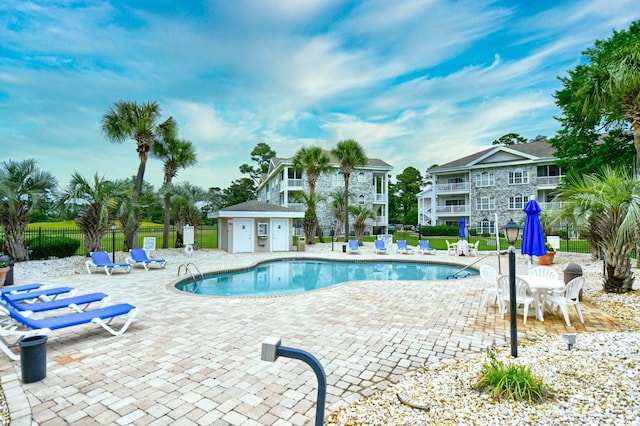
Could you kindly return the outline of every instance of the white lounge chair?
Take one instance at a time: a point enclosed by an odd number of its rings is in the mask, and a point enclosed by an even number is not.
[[[121,269],[128,273],[131,271],[132,267],[129,263],[115,263],[111,261],[107,252],[103,251],[98,251],[96,252],[90,252],[91,260],[87,260],[85,263],[86,268],[88,273],[91,274],[92,268],[95,270],[99,269],[103,269],[107,275],[111,275],[114,269],[120,270]]]
[[[166,260],[162,259],[149,258],[145,250],[138,248],[134,248],[129,251],[130,256],[126,260],[126,262],[131,265],[134,266],[139,264],[143,266],[145,270],[149,270],[151,266],[155,264],[163,268],[166,266]]]

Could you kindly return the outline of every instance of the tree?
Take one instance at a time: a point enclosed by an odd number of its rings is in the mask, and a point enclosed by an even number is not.
[[[28,159],[21,161],[14,161],[10,159],[3,162],[0,168],[0,224],[4,231],[6,249],[9,255],[16,261],[22,261],[27,260],[28,252],[25,242],[25,230],[30,221],[33,214],[37,212],[49,193],[54,190],[57,181],[50,173],[42,171],[38,168],[35,159]]]
[[[364,233],[367,224],[366,221],[369,220],[376,220],[375,212],[363,205],[353,205],[348,207],[349,211],[354,217],[354,225],[355,235],[359,245],[362,246]]]
[[[203,203],[207,196],[206,192],[202,188],[192,185],[188,182],[185,182],[180,185],[173,186],[172,191],[171,203],[176,231],[176,238],[175,247],[178,248],[182,247],[184,242],[183,237],[183,229],[186,224],[194,227],[194,248],[197,249],[197,227],[201,225],[203,221],[203,214],[197,204]]]
[[[558,198],[565,203],[562,212],[563,218],[590,223],[591,241],[597,245],[597,250],[603,254],[605,263],[604,290],[608,292],[631,292],[634,278],[631,268],[631,253],[635,245],[637,224],[640,220],[640,181],[627,169],[605,167],[600,174],[575,176],[571,175],[566,178]]]
[[[320,175],[327,172],[331,169],[329,156],[319,147],[313,146],[308,148],[302,148],[293,156],[293,165],[296,170],[302,173],[306,171],[307,180],[309,185],[309,195],[314,197],[316,183]],[[316,202],[309,206],[315,210],[310,215],[316,219],[316,223],[313,225],[314,233],[311,234],[311,240],[307,235],[307,240],[309,244],[313,244],[315,240],[313,237],[318,227],[317,215],[315,209]]]
[[[298,192],[296,195],[296,200],[302,203],[306,206],[305,214],[303,220],[303,230],[308,244],[313,244],[315,237],[318,221],[316,211],[316,204],[321,201],[324,201],[325,198],[314,193],[310,193]]]
[[[270,161],[276,156],[276,152],[267,144],[264,142],[259,142],[251,152],[251,160],[256,163],[256,166],[251,166],[245,163],[240,166],[241,173],[250,175],[256,185],[260,183],[262,174],[268,173]]]
[[[116,214],[116,210],[119,203],[118,198],[130,197],[131,195],[126,189],[125,182],[113,182],[105,179],[95,174],[92,180],[88,180],[75,171],[67,188],[62,197],[62,201],[67,208],[78,208],[80,212],[76,220],[78,226],[83,235],[85,256],[89,256],[91,252],[101,250],[101,240],[108,231],[111,220]]]
[[[156,137],[161,136],[165,138],[172,137],[175,133],[176,121],[171,117],[159,124],[160,114],[160,106],[155,102],[147,102],[139,105],[135,102],[129,102],[120,100],[102,117],[102,132],[112,143],[122,143],[129,138],[136,141],[136,150],[140,160],[133,195],[133,204],[138,205],[140,198],[148,154]],[[128,247],[133,248],[137,247],[137,223],[127,225],[126,242]]]
[[[568,77],[560,79],[564,86],[563,90],[556,92],[556,102],[562,110],[563,116],[561,120],[563,124],[577,127],[576,133],[580,134],[580,130],[590,137],[589,143],[597,143],[598,139],[591,133],[610,133],[614,129],[621,131],[629,129],[633,132],[636,171],[640,171],[640,21],[634,21],[627,30],[616,32],[608,39],[595,41],[594,46],[582,52],[587,61],[569,72]],[[568,139],[565,144],[571,143]]]
[[[342,228],[343,228],[343,222],[345,215],[345,193],[344,189],[336,189],[329,194],[329,198],[332,212],[334,216],[336,224],[333,237],[333,241],[337,242]],[[349,196],[351,202],[355,197],[351,193]],[[348,239],[348,235],[346,238]]]
[[[164,225],[163,232],[163,243],[162,248],[169,248],[170,209],[171,205],[171,194],[170,190],[173,179],[178,176],[178,170],[192,165],[197,162],[197,157],[192,143],[186,140],[175,138],[170,134],[158,139],[152,144],[152,154],[163,161],[163,172],[164,174],[162,191],[164,192],[164,208],[163,221]]]
[[[343,175],[345,184],[344,205],[345,242],[348,241],[349,233],[349,213],[348,209],[349,203],[349,179],[352,172],[358,167],[366,165],[368,161],[368,159],[362,147],[357,141],[349,139],[338,142],[337,146],[330,152],[339,162],[339,168]]]
[[[256,199],[256,190],[254,181],[249,178],[241,178],[233,181],[228,188],[223,190],[221,207],[226,207],[250,200]]]
[[[527,139],[516,133],[508,133],[493,141],[491,145],[511,145],[518,144],[527,143]]]
[[[411,166],[404,169],[402,173],[396,176],[397,182],[391,185],[391,189],[390,192],[394,193],[397,197],[402,210],[402,214],[404,219],[404,223],[410,223],[405,219],[409,210],[417,206],[417,194],[420,193],[421,189],[424,184],[424,179],[421,175],[419,170]]]

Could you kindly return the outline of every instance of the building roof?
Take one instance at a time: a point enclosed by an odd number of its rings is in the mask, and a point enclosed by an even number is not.
[[[503,145],[495,146],[441,165],[430,168],[429,173],[435,173],[454,169],[469,168],[479,163],[480,161],[500,152],[508,153],[531,161],[540,160],[547,160],[551,161],[555,160],[554,156],[555,150],[548,142],[544,141],[510,145]],[[513,161],[512,159],[504,162]],[[498,163],[491,163],[495,165]]]
[[[304,213],[290,208],[254,200],[250,200],[235,205],[222,208],[218,213],[214,213],[213,217],[281,217],[300,218],[304,217]]]

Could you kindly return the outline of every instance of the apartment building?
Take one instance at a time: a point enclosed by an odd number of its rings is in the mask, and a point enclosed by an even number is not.
[[[388,225],[388,198],[389,174],[393,168],[384,161],[377,159],[369,159],[365,166],[357,169],[351,174],[349,184],[349,192],[354,197],[350,204],[358,204],[366,206],[375,213],[376,219],[367,224],[365,232],[371,234],[380,234],[385,233]],[[305,171],[301,172],[295,170],[293,166],[293,158],[275,158],[271,160],[268,172],[258,187],[258,200],[264,202],[286,207],[301,211],[305,211],[305,206],[296,199],[296,194],[303,192],[309,193],[309,187]],[[320,176],[316,184],[316,194],[327,197],[327,201],[318,204],[316,209],[320,226],[324,235],[328,235],[334,223],[334,216],[331,209],[329,195],[336,189],[344,188],[344,178],[339,169],[339,162],[326,150],[325,152],[330,158],[331,171]],[[301,222],[299,219],[295,226],[296,235],[302,235]]]
[[[493,234],[511,219],[518,221],[524,217],[523,207],[531,197],[535,197],[544,212],[558,208],[552,203],[553,193],[565,173],[555,164],[554,148],[544,141],[521,144],[494,146],[490,148],[429,169],[432,179],[432,186],[426,189],[418,195],[419,221],[421,225],[448,225],[457,226],[460,217],[464,217],[469,229],[475,229],[479,234],[487,232]]]

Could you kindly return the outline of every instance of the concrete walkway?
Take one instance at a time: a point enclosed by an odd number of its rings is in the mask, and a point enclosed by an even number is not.
[[[261,342],[268,336],[281,337],[283,345],[308,350],[322,362],[328,379],[327,415],[341,405],[383,389],[422,365],[509,343],[509,319],[501,320],[495,306],[480,306],[484,288],[479,277],[433,282],[366,281],[352,282],[298,295],[262,298],[223,298],[186,294],[173,289],[179,262],[173,261],[163,270],[136,269],[129,274],[106,276],[102,273],[52,277],[45,284],[74,286],[80,293],[102,291],[112,296],[112,303],[128,302],[141,309],[135,321],[123,336],[113,337],[98,327],[86,326],[50,333],[46,379],[29,385],[20,383],[20,365],[1,354],[0,375],[14,425],[116,424],[121,425],[298,425],[314,422],[317,378],[302,362],[282,358],[273,363],[260,361]],[[317,257],[347,259],[398,259],[428,262],[471,263],[479,258],[452,257],[443,252],[435,256],[390,254],[376,256],[370,243],[357,254],[346,254],[339,251],[331,252],[331,244],[316,244],[303,253],[231,255],[221,251],[199,251],[192,261],[204,272],[249,266],[274,257]],[[524,327],[519,316],[520,339],[552,333],[622,330],[616,321],[587,303],[583,303],[584,326],[576,322],[568,329],[561,317],[546,315],[544,324],[531,317]],[[496,255],[479,262],[497,265]],[[502,256],[502,272],[507,273],[507,258]],[[517,268],[526,268],[521,259]]]

